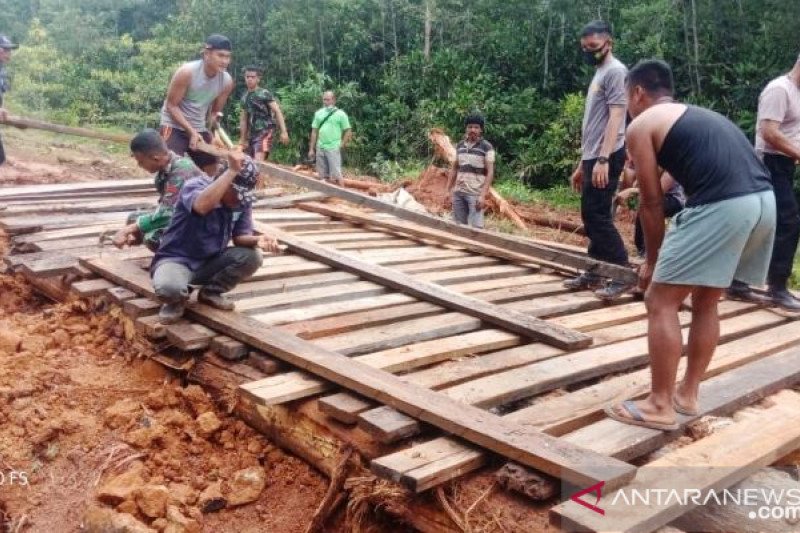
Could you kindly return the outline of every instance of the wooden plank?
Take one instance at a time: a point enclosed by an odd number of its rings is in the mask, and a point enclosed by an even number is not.
[[[256,350],[250,350],[248,357],[248,361],[256,368],[263,372],[266,375],[272,375],[284,370],[285,364],[281,361],[271,357],[263,352]]]
[[[485,465],[487,457],[482,451],[447,437],[442,437],[375,460],[370,468],[379,475],[400,481],[409,489],[419,492]],[[800,379],[800,350],[760,359],[710,379],[701,385],[701,413],[696,417],[679,417],[679,421],[683,424],[709,414],[723,414],[753,401],[762,395],[780,388]],[[605,419],[562,437],[606,453],[617,453],[618,457],[630,460],[655,450],[681,433],[677,432],[672,434],[625,425]],[[746,336],[743,340],[732,340],[729,348],[723,345],[728,353],[736,353],[749,346]],[[504,417],[529,427],[525,413],[510,413]],[[554,423],[552,434],[550,425],[537,427],[548,434],[562,435]],[[527,413],[535,412],[539,405],[534,405]],[[609,443],[598,448],[598,441]],[[754,380],[747,381],[752,373]],[[771,330],[766,330],[763,334],[769,334]]]
[[[383,403],[516,461],[581,486],[604,480],[609,488],[615,488],[629,481],[635,475],[635,468],[625,463],[581,450],[572,446],[564,446],[559,440],[526,428],[509,424],[496,415],[453,401],[442,395],[421,387],[405,383],[397,377],[316,346],[308,342],[234,313],[220,311],[201,304],[188,306],[187,314],[195,320],[286,361],[365,396]],[[84,262],[89,269],[139,293],[152,297],[154,293],[149,279],[145,273],[132,265],[108,259],[94,259]],[[258,387],[258,382],[241,386],[241,391],[258,403],[258,397],[247,392]]]
[[[267,324],[275,325],[308,320],[346,315],[364,310],[378,310],[395,305],[412,303],[416,300],[407,294],[393,293],[372,298],[338,303],[315,305],[288,309],[283,312],[259,314],[253,317]],[[487,294],[495,289],[512,287],[513,289],[497,291],[497,298],[490,300],[500,302],[525,298],[526,292],[533,293],[540,289],[525,285],[529,283],[539,283],[545,280],[559,279],[551,276],[538,275],[523,276],[476,282],[470,282],[447,287],[451,290],[461,292],[483,298]],[[565,292],[562,284],[556,292]],[[601,302],[597,298],[591,298],[595,302]],[[436,310],[441,310],[441,306],[436,306]],[[433,308],[426,308],[426,312]],[[426,302],[416,302],[422,304]]]
[[[116,259],[124,260],[138,258],[152,257],[152,252],[143,247],[139,247],[123,250],[113,250],[96,247],[91,247],[71,249],[67,252],[58,252],[50,251],[6,256],[2,259],[13,269],[19,269],[31,276],[35,277],[60,275],[73,272],[77,266],[79,258],[89,258],[105,256],[112,256]]]
[[[80,297],[86,298],[99,295],[106,291],[108,289],[114,286],[112,283],[102,278],[98,278],[96,279],[92,279],[74,282],[71,286],[71,292]]]
[[[401,219],[417,223],[438,230],[447,235],[465,238],[483,244],[496,247],[503,253],[512,252],[530,257],[532,261],[544,261],[561,264],[573,268],[594,272],[600,275],[613,278],[630,283],[637,283],[637,276],[632,269],[599,261],[562,250],[553,249],[527,240],[461,225],[429,215],[412,211],[357,193],[316,181],[266,163],[263,168],[269,174],[279,179],[308,183],[306,187],[336,195],[358,205],[365,206],[385,213],[389,213]],[[315,211],[320,212],[316,205]]]
[[[50,194],[62,192],[67,193],[86,192],[91,191],[100,192],[118,192],[136,189],[152,187],[154,189],[152,178],[144,178],[142,179],[108,180],[74,183],[29,185],[16,187],[0,188],[0,199],[12,199],[26,196],[27,195],[39,195],[46,196]]]
[[[283,277],[276,279],[257,281],[250,281],[240,284],[227,294],[235,300],[256,296],[329,286],[357,281],[359,280],[358,276],[345,272],[332,271],[319,274],[314,274],[301,276]],[[436,271],[440,274],[457,266],[469,267],[490,266],[497,260],[476,256],[454,259],[447,259],[395,265],[395,269],[409,273]],[[299,257],[305,264],[312,263]],[[275,265],[271,259],[270,264]]]
[[[235,361],[243,359],[249,354],[249,348],[247,345],[229,337],[222,335],[218,335],[211,339],[209,348],[224,359],[231,361]]]
[[[159,302],[149,298],[138,298],[129,300],[123,302],[122,307],[124,313],[134,319],[141,317],[158,313],[161,306]]]
[[[315,341],[320,345],[348,355],[355,355],[383,349],[396,347],[411,343],[477,330],[485,325],[480,319],[459,313],[446,313],[428,317],[398,321],[372,327],[367,327],[322,338]],[[567,303],[560,299],[555,302],[546,298],[525,302],[515,302],[500,307],[504,309],[512,309],[518,306],[526,311],[526,316],[535,317],[548,317],[554,314],[561,313],[566,305],[571,312],[594,309],[600,304],[596,298],[586,298],[573,294],[567,294],[564,298],[577,300]]]
[[[123,287],[113,286],[115,287],[109,287],[107,291],[112,301],[118,304],[122,304],[124,302],[136,298],[137,294]]]
[[[127,212],[102,213],[74,214],[67,217],[62,215],[14,216],[0,218],[0,225],[10,236],[45,229],[60,229],[81,226],[108,223],[121,227],[124,223]]]
[[[642,397],[650,390],[650,373],[649,368],[609,379],[561,396],[541,401],[530,407],[519,410],[509,414],[509,418],[539,428],[546,428],[549,434],[560,435],[573,431],[603,418],[603,409],[606,405],[632,398]],[[708,379],[729,370],[800,343],[800,329],[794,324],[785,324],[718,346],[703,379]],[[686,358],[680,360],[678,372],[680,376],[686,368]]]
[[[72,228],[63,229],[59,230],[43,231],[31,234],[19,235],[13,238],[14,244],[23,244],[34,243],[78,237],[93,236],[97,238],[101,232],[112,229],[118,225],[109,223],[96,225],[88,225]]]
[[[297,306],[307,301],[319,304],[379,296],[388,292],[386,288],[378,284],[367,281],[360,281],[344,285],[326,286],[303,290],[260,296],[236,301],[236,310],[241,313],[250,314],[269,312],[275,312],[285,308]]]
[[[295,222],[277,223],[273,224],[286,230],[293,233],[303,231],[324,230],[350,230],[354,228],[353,225],[343,222],[327,220],[329,221],[317,222],[299,223]]]
[[[215,331],[199,324],[188,323],[186,324],[177,324],[166,326],[166,337],[169,342],[180,350],[188,352],[200,350],[208,348],[212,339],[217,335]]]
[[[31,243],[30,247],[42,251],[46,251],[63,250],[86,247],[99,245],[99,234],[92,236],[53,240]]]
[[[419,422],[400,413],[394,409],[386,406],[380,407],[368,410],[360,414],[357,418],[359,427],[379,441],[386,444],[395,442],[417,434],[422,430]]]
[[[356,395],[344,392],[331,395],[321,398],[317,402],[318,408],[326,415],[342,423],[351,425],[356,422],[357,414],[374,406],[375,404]]]
[[[140,316],[134,322],[136,330],[138,331],[148,338],[154,340],[158,340],[166,338],[166,330],[164,325],[160,321],[157,314],[155,314]]]
[[[131,211],[151,209],[156,208],[156,199],[154,195],[137,199],[136,197],[130,198],[126,197],[119,199],[96,199],[92,201],[66,201],[57,203],[43,204],[38,202],[31,204],[14,205],[8,206],[0,212],[5,217],[39,214],[45,214],[60,213],[71,216],[75,214],[101,213]]]
[[[673,451],[638,469],[635,480],[618,493],[612,492],[601,501],[604,515],[571,501],[560,504],[551,510],[551,523],[567,530],[596,531],[649,532],[666,524],[698,506],[690,498],[681,505],[682,499],[654,498],[647,502],[626,501],[619,496],[629,497],[636,491],[663,490],[665,494],[673,490],[682,495],[687,490],[695,490],[697,494],[722,490],[746,478],[755,472],[800,447],[800,395],[793,391],[783,391],[770,398],[770,406],[759,414],[744,419],[720,430],[705,438]]]
[[[394,373],[405,372],[446,360],[466,355],[501,350],[481,357],[473,358],[448,365],[444,370],[437,367],[408,374],[403,379],[413,379],[420,385],[428,387],[449,385],[498,371],[519,367],[562,354],[562,350],[539,343],[513,348],[523,341],[519,336],[498,330],[484,329],[475,332],[417,343],[392,349],[388,349],[355,357],[354,360]],[[329,384],[321,380],[315,380],[299,372],[292,372],[290,376],[277,376],[258,391],[266,403],[275,404],[310,396],[328,390]],[[593,327],[597,321],[594,311],[574,315],[585,317],[583,324],[573,320],[573,325],[578,328]],[[630,309],[631,317],[638,317],[638,309]],[[644,303],[637,303],[642,308]]]
[[[421,302],[395,305],[390,307],[382,307],[377,297],[367,310],[335,315],[331,317],[311,318],[282,325],[281,329],[308,339],[389,323],[399,319],[412,319],[444,312],[443,308],[437,305]],[[566,292],[561,282],[554,283],[532,283],[525,286],[496,289],[470,293],[476,298],[498,303],[506,302],[515,299],[534,298],[540,296],[547,296]],[[457,285],[450,289],[460,290],[463,285]],[[410,296],[404,298],[410,301]]]
[[[415,297],[472,315],[504,329],[567,349],[578,349],[591,344],[591,337],[573,330],[552,325],[544,321],[446,290],[432,283],[425,283],[408,276],[378,265],[370,265],[351,257],[301,240],[279,230],[263,225],[255,224],[258,230],[272,235],[289,246],[292,250],[301,255],[325,262],[333,266],[355,273],[360,276]]]
[[[254,204],[254,208],[270,208],[275,209],[293,207],[297,202],[316,201],[321,201],[329,197],[326,194],[317,192],[307,192],[267,199],[258,200]]]

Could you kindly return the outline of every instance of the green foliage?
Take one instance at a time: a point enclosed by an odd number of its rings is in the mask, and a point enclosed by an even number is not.
[[[238,129],[239,98],[244,90],[241,68],[253,62],[267,68],[263,84],[278,96],[290,130],[291,145],[274,144],[273,160],[295,164],[305,155],[312,114],[320,105],[320,92],[331,88],[339,93],[338,105],[349,113],[356,137],[344,156],[346,165],[394,180],[433,156],[427,134],[432,127],[441,127],[455,140],[463,134],[463,116],[474,110],[486,115],[486,137],[497,148],[499,180],[521,198],[536,190],[564,184],[578,160],[583,97],[593,69],[580,63],[577,33],[587,21],[598,17],[611,22],[615,32],[615,54],[629,66],[645,57],[660,57],[673,64],[679,98],[716,109],[732,118],[752,137],[758,93],[769,80],[790,68],[797,52],[793,21],[800,19],[800,2],[773,0],[725,2],[717,0],[434,0],[36,0],[0,0],[0,31],[22,41],[9,69],[13,84],[8,105],[70,124],[85,123],[133,130],[155,125],[170,76],[181,62],[196,58],[208,33],[225,33],[235,44],[230,71],[238,83],[225,111],[224,127],[235,137]],[[562,186],[550,195],[553,202],[575,203]],[[430,17],[429,54],[424,53],[426,12]]]
[[[532,187],[539,189],[562,183],[570,176],[580,158],[581,126],[585,97],[580,94],[567,94],[560,103],[559,108],[552,120],[538,137],[526,139],[519,152],[518,165],[519,172]]]
[[[522,182],[513,178],[504,178],[494,183],[496,190],[505,198],[519,202],[532,204],[543,203],[552,207],[573,210],[580,208],[580,195],[572,190],[569,186],[564,184],[554,185],[546,189],[533,189],[527,186]]]

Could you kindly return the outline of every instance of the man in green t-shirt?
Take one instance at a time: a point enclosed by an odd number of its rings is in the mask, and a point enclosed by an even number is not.
[[[327,91],[322,94],[323,107],[316,112],[313,119],[308,156],[311,161],[316,157],[316,165],[318,176],[325,181],[330,181],[343,186],[341,148],[346,147],[352,136],[351,126],[347,114],[335,106],[336,98],[332,91]]]
[[[240,144],[246,153],[259,161],[264,161],[269,158],[276,126],[280,129],[280,142],[285,145],[290,142],[281,108],[271,93],[266,89],[258,86],[262,77],[263,69],[256,66],[249,66],[244,69],[245,86],[247,90],[241,101],[242,111],[240,121]]]

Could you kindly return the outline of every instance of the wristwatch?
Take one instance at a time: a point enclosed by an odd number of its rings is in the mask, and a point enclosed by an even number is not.
[[[600,156],[597,159],[597,163],[600,164],[605,164],[609,163],[609,159],[608,157]]]

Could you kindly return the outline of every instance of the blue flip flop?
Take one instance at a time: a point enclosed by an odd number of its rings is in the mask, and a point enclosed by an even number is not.
[[[623,401],[620,407],[631,416],[620,415],[614,410],[614,406],[610,406],[604,409],[607,416],[612,419],[621,423],[648,428],[656,430],[669,431],[677,430],[680,426],[677,422],[669,424],[646,420],[641,412],[632,400]]]

